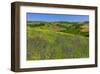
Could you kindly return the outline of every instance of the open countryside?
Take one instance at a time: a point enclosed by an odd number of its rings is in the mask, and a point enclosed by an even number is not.
[[[59,59],[64,59],[81,58],[88,58],[89,56],[89,23],[88,19],[89,20],[87,15],[74,15],[52,14],[35,13],[28,13],[27,16],[27,60],[42,60]]]

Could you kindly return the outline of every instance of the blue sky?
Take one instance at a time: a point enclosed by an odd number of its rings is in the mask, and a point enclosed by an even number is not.
[[[59,21],[63,21],[76,22],[80,22],[89,21],[89,16],[87,15],[71,15],[67,14],[69,15],[65,14],[53,14],[39,13],[27,13],[27,21],[45,21],[50,22]]]

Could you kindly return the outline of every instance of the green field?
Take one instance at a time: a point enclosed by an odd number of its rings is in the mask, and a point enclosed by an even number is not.
[[[89,25],[87,21],[85,22],[59,22],[61,21],[57,22],[45,22],[37,21],[31,22],[33,21],[27,21],[27,60],[40,60],[55,59],[59,59],[76,58],[88,58],[89,56],[89,42],[88,44],[89,40],[88,25]]]

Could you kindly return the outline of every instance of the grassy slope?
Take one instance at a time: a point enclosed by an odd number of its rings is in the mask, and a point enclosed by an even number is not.
[[[28,43],[27,46],[28,50],[26,51],[28,51],[27,55],[28,55],[27,59],[30,60],[35,60],[50,59],[56,59],[71,58],[85,58],[89,56],[88,52],[89,53],[88,41],[88,37],[81,36],[68,33],[58,32],[52,31],[54,30],[49,30],[45,28],[41,29],[40,27],[33,27],[35,28],[28,26],[27,28],[28,40],[27,38]]]

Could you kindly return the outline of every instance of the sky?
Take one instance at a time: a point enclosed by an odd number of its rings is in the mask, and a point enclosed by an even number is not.
[[[40,13],[27,13],[27,21],[44,21],[49,22],[62,21],[75,22],[80,22],[89,21],[89,16],[87,15],[76,15],[62,14],[54,14]]]

